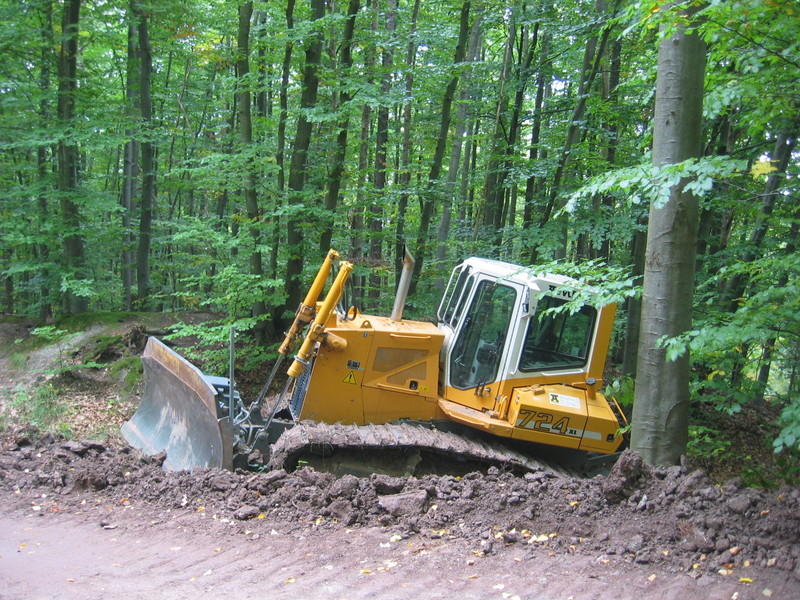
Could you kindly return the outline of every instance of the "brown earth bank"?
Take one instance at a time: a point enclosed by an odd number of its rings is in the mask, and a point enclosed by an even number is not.
[[[787,487],[772,492],[744,487],[737,479],[715,486],[701,470],[649,467],[634,453],[625,451],[609,475],[574,480],[542,471],[519,477],[495,470],[463,476],[339,478],[307,468],[291,473],[276,471],[260,473],[212,470],[166,473],[160,468],[163,457],[146,457],[121,442],[78,442],[19,428],[0,435],[0,598],[210,598],[233,595],[238,598],[575,598],[706,598],[711,599],[800,598],[800,489]]]
[[[579,480],[538,471],[521,477],[495,470],[463,476],[340,478],[306,468],[293,473],[205,471],[166,473],[160,468],[163,457],[143,457],[113,433],[135,411],[137,391],[122,388],[122,376],[109,365],[138,356],[147,330],[169,327],[168,317],[134,315],[93,325],[62,342],[37,347],[12,361],[18,339],[30,338],[32,323],[0,323],[0,407],[6,429],[0,436],[0,599],[195,598],[382,598],[657,599],[800,599],[800,490],[792,486],[770,491],[745,487],[740,480],[721,477],[727,460],[694,461],[695,467],[650,468],[635,453],[625,452],[609,475]],[[77,441],[15,425],[18,401],[46,389],[67,408],[58,421],[75,437],[106,441]],[[748,423],[731,453],[758,462],[753,423]],[[103,368],[76,368],[91,361],[109,364]]]

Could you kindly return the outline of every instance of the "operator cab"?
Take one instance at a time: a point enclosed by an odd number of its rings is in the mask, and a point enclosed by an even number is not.
[[[442,396],[481,410],[491,407],[498,395],[509,395],[512,388],[524,385],[560,383],[568,385],[591,378],[601,379],[614,311],[614,305],[598,309],[586,304],[574,312],[556,310],[572,299],[578,282],[562,276],[537,274],[532,270],[496,260],[469,258],[454,269],[437,313],[440,328],[446,333],[441,357],[440,392]]]

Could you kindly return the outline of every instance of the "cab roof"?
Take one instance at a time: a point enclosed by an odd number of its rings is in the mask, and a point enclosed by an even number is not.
[[[464,260],[461,265],[470,267],[475,271],[496,277],[500,280],[507,280],[519,283],[537,291],[548,291],[551,286],[572,286],[577,287],[581,285],[576,279],[561,275],[538,271],[532,267],[525,267],[498,260],[475,257],[471,257]]]

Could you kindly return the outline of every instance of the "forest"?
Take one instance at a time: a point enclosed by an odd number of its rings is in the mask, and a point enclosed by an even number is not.
[[[451,268],[463,257],[484,256],[574,276],[600,288],[602,301],[619,303],[608,387],[619,399],[631,401],[636,374],[648,224],[679,185],[694,201],[690,261],[680,268],[690,287],[689,305],[672,307],[691,317],[690,325],[656,340],[668,361],[686,360],[690,401],[731,416],[750,406],[776,416],[773,450],[796,464],[800,449],[800,274],[797,134],[800,127],[800,9],[793,0],[719,0],[668,2],[657,0],[275,0],[270,2],[219,0],[0,0],[0,312],[26,316],[44,323],[91,311],[213,311],[222,316],[203,335],[223,341],[231,324],[269,352],[328,248],[336,248],[354,264],[355,296],[363,310],[388,312],[406,245],[417,258],[407,316],[432,319]],[[669,165],[654,160],[654,120],[660,46],[679,28],[699,42],[702,110],[693,157]],[[689,444],[713,435],[712,428],[694,424]]]

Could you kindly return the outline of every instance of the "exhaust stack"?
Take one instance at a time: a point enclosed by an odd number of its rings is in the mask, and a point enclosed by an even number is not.
[[[415,263],[415,259],[406,246],[404,248],[403,267],[401,273],[394,304],[390,318],[395,321],[401,321],[405,304],[410,286]]]

